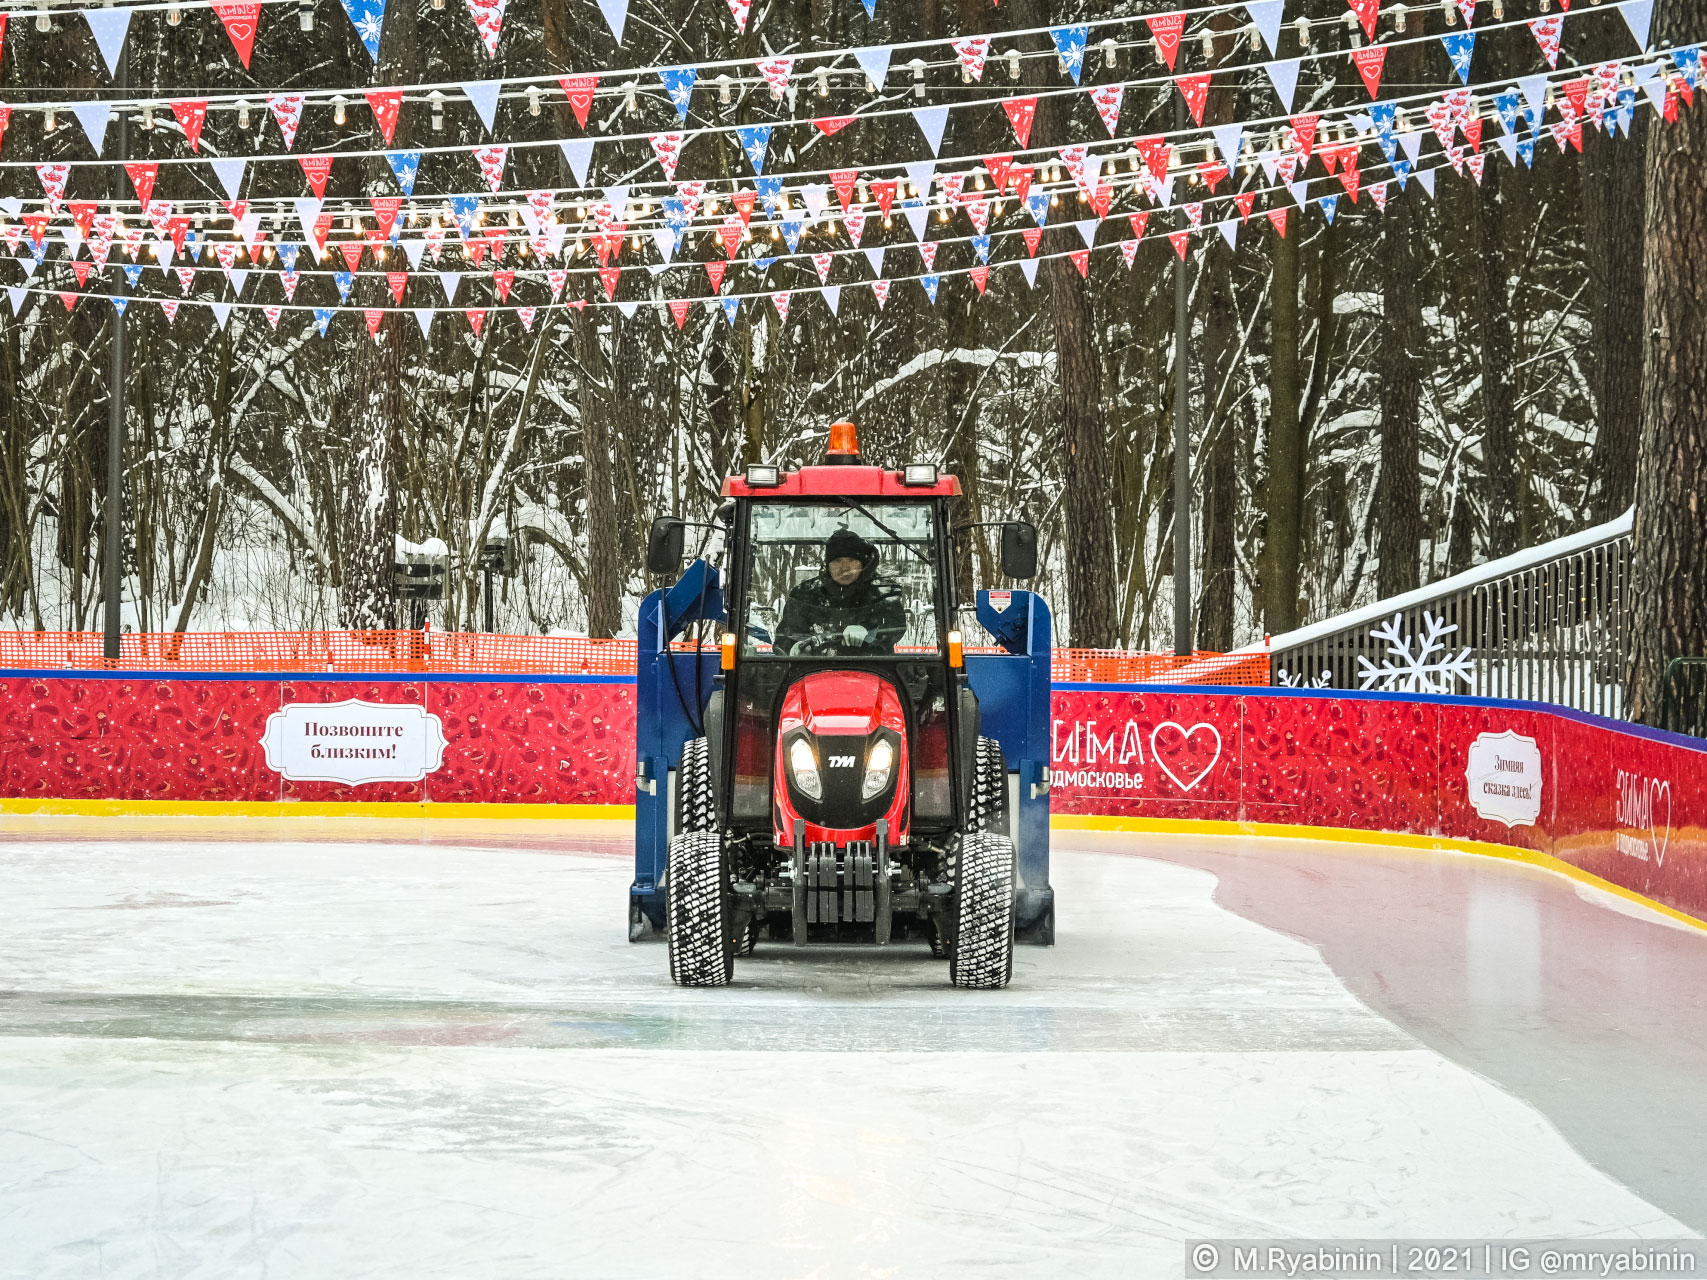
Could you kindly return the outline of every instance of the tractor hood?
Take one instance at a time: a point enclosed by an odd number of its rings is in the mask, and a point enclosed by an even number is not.
[[[817,672],[801,678],[788,690],[778,728],[782,732],[803,727],[814,736],[865,737],[883,726],[903,734],[905,723],[897,693],[892,684],[868,672]]]

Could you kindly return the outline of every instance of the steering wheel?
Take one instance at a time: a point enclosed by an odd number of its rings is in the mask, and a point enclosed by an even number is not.
[[[802,638],[789,649],[789,656],[829,655],[840,651],[841,639],[840,635],[822,634],[814,634]]]

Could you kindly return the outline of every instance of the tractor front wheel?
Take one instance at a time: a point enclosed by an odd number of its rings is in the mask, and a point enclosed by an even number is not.
[[[954,904],[956,923],[949,977],[954,986],[985,989],[1003,988],[1011,981],[1014,938],[1014,845],[1005,836],[970,831],[961,836],[956,862]]]
[[[671,975],[677,985],[697,987],[725,986],[732,980],[735,949],[727,857],[719,834],[713,831],[688,831],[673,838],[668,845],[667,930]]]

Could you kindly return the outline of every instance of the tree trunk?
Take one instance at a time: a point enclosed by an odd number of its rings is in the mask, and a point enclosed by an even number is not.
[[[365,338],[354,354],[354,373],[338,417],[347,446],[344,456],[341,577],[338,602],[341,625],[354,630],[388,630],[399,626],[398,598],[395,581],[395,539],[399,531],[399,479],[402,425],[409,406],[403,388],[401,317],[395,316],[381,331],[381,342],[368,348]]]
[[[1607,521],[1622,513],[1634,499],[1637,453],[1641,437],[1642,333],[1630,320],[1642,310],[1644,238],[1638,231],[1643,217],[1649,111],[1644,106],[1637,110],[1629,139],[1619,139],[1595,129],[1584,129],[1584,154],[1581,161],[1584,252],[1589,284],[1588,305],[1594,356],[1589,373],[1597,417],[1590,493],[1594,520]]]
[[[1381,354],[1381,451],[1378,505],[1373,514],[1377,529],[1378,594],[1384,598],[1412,590],[1418,585],[1422,518],[1419,445],[1423,324],[1417,286],[1418,263],[1413,251],[1414,224],[1408,209],[1407,192],[1399,192],[1392,200],[1381,223],[1381,256],[1383,280],[1383,320]]]
[[[1203,523],[1202,582],[1195,628],[1197,648],[1224,652],[1232,647],[1236,576],[1236,514],[1237,500],[1235,398],[1229,387],[1238,355],[1239,332],[1230,265],[1231,251],[1208,245],[1200,253],[1200,263],[1206,259],[1205,320],[1201,382],[1206,451],[1202,467],[1203,491]]]
[[[574,323],[576,353],[582,376],[580,402],[583,449],[583,471],[586,493],[586,605],[588,636],[601,638],[615,636],[621,626],[621,599],[625,575],[621,571],[616,521],[619,517],[613,485],[613,448],[610,429],[609,368],[598,329],[601,313],[577,312]],[[621,322],[610,312],[612,327]]]
[[[1296,237],[1302,233],[1299,219],[1294,218],[1289,237],[1274,238],[1270,326],[1270,404],[1263,582],[1263,614],[1269,634],[1283,634],[1299,626],[1299,599],[1304,448],[1300,414],[1299,252]]]
[[[1111,517],[1112,487],[1102,396],[1102,366],[1094,317],[1085,284],[1069,258],[1060,255],[1047,261],[1052,296],[1058,380],[1062,398],[1064,514],[1070,645],[1075,647],[1112,648],[1117,634]]]
[[[1626,694],[1631,717],[1652,725],[1659,717],[1658,687],[1666,662],[1675,657],[1707,654],[1707,327],[1700,323],[1700,300],[1707,295],[1707,207],[1699,198],[1707,173],[1707,112],[1684,109],[1673,126],[1656,122],[1647,160],[1644,377],[1641,404],[1641,442],[1636,474],[1632,646]],[[1695,0],[1662,0],[1655,13],[1655,43],[1663,48],[1707,40],[1707,11]]]
[[[1512,385],[1514,352],[1508,276],[1504,256],[1500,164],[1489,162],[1481,189],[1468,191],[1471,231],[1469,246],[1474,265],[1484,427],[1482,451],[1488,531],[1487,552],[1493,559],[1516,551],[1518,538],[1517,495],[1520,468],[1517,450],[1514,398]]]

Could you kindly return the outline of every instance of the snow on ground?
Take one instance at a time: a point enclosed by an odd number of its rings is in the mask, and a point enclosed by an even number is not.
[[[269,1277],[1182,1275],[1185,1239],[1209,1237],[1685,1236],[1687,1230],[1584,1162],[1538,1112],[1420,1045],[1352,998],[1312,948],[1220,909],[1208,872],[1128,856],[1058,853],[1059,946],[1021,950],[1009,991],[958,992],[924,950],[760,951],[728,991],[678,991],[668,984],[664,948],[624,941],[625,859],[609,855],[385,843],[79,842],[12,837],[0,844],[0,1200],[0,1275]]]

